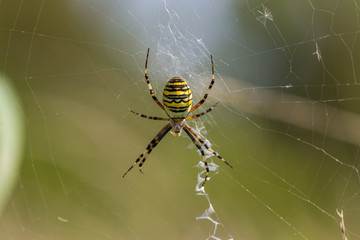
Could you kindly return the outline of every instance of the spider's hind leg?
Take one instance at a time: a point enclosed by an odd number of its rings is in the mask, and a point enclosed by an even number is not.
[[[150,49],[148,47],[147,53],[145,65],[145,72],[144,70],[145,75],[145,79],[147,83],[148,88],[151,96],[155,102],[156,102],[159,107],[165,111],[164,107],[160,102],[155,95],[149,80],[147,66],[149,54]]]
[[[215,82],[214,70],[214,66],[213,59],[212,55],[210,55],[211,59],[212,71],[212,79],[208,88],[204,96],[195,106],[191,108],[189,112],[191,113],[192,112],[202,105],[206,100],[210,91],[213,86]]]

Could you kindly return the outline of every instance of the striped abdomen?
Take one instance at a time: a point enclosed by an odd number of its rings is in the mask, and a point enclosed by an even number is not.
[[[181,78],[177,77],[170,79],[167,83],[163,92],[163,102],[166,111],[171,118],[185,118],[191,108],[192,100],[192,96],[191,91],[187,83]]]

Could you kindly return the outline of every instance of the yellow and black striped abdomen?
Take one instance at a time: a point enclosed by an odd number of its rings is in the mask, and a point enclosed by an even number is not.
[[[163,92],[163,102],[166,111],[171,118],[185,118],[191,108],[192,102],[192,96],[191,91],[187,83],[181,78],[177,77],[170,79],[167,83]]]

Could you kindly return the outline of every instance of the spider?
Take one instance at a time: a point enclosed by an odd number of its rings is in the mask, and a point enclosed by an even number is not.
[[[180,136],[183,129],[201,153],[206,171],[205,179],[202,184],[203,186],[208,178],[209,170],[204,151],[201,146],[202,145],[209,151],[233,169],[231,165],[216,152],[209,147],[203,139],[190,127],[186,124],[186,120],[197,118],[211,111],[219,102],[216,103],[211,107],[205,111],[195,115],[189,116],[188,115],[204,103],[215,81],[214,76],[214,68],[213,59],[211,55],[212,73],[212,80],[204,96],[196,105],[192,107],[192,96],[191,91],[187,83],[182,78],[176,77],[169,80],[166,84],[163,93],[163,103],[160,102],[155,95],[149,80],[147,69],[148,58],[150,49],[148,47],[145,65],[145,79],[151,96],[158,106],[167,114],[168,118],[158,117],[153,117],[138,113],[131,110],[131,113],[144,118],[155,120],[169,121],[151,141],[147,146],[146,150],[138,157],[130,168],[124,173],[123,178],[139,161],[139,171],[143,173],[141,169],[146,159],[151,152],[169,131],[175,136]],[[174,134],[171,130],[175,132]]]

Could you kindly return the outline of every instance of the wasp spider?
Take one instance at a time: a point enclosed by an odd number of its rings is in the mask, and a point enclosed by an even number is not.
[[[149,50],[148,48],[145,65],[145,77],[151,96],[160,108],[164,110],[168,117],[165,118],[161,117],[152,117],[132,111],[131,112],[141,117],[156,120],[160,120],[169,121],[169,123],[165,125],[155,137],[148,145],[145,151],[140,155],[129,169],[125,173],[123,177],[139,162],[139,171],[142,173],[141,169],[146,159],[151,152],[169,131],[175,136],[180,136],[182,129],[187,134],[198,149],[201,152],[206,171],[205,178],[202,185],[205,183],[208,177],[209,170],[204,151],[201,146],[201,145],[233,169],[233,167],[216,152],[209,147],[203,139],[190,127],[186,124],[186,120],[197,118],[211,111],[219,102],[215,104],[210,108],[205,111],[195,115],[189,116],[188,115],[204,103],[214,83],[214,68],[213,59],[211,55],[212,73],[212,80],[204,96],[196,105],[192,107],[192,96],[191,91],[187,83],[182,79],[178,77],[174,77],[167,82],[163,94],[163,103],[160,102],[155,95],[151,86],[147,72],[147,66],[149,54]],[[174,133],[170,130],[174,130]]]

